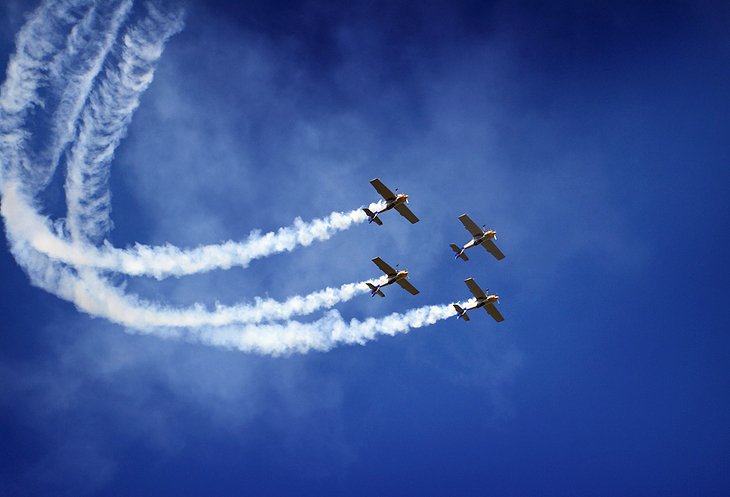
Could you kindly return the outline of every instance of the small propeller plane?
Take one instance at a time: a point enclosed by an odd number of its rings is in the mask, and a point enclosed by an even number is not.
[[[379,225],[383,225],[378,215],[394,208],[404,217],[413,224],[417,223],[419,220],[407,206],[408,202],[408,195],[401,193],[395,194],[388,188],[376,177],[370,182],[379,194],[383,197],[386,202],[385,207],[374,213],[366,207],[362,210],[367,214],[369,223],[374,222]]]
[[[371,260],[384,272],[387,277],[387,281],[376,286],[370,283],[367,284],[371,290],[371,297],[377,294],[382,297],[385,296],[381,290],[382,287],[395,283],[399,284],[400,286],[413,295],[420,293],[408,280],[407,282],[408,270],[403,270],[397,271],[390,266],[380,258],[378,257]]]
[[[486,290],[486,293],[480,288],[473,278],[467,278],[465,282],[467,286],[476,299],[476,303],[472,306],[465,309],[456,304],[452,304],[458,314],[457,319],[462,318],[466,321],[470,320],[467,314],[468,311],[482,307],[493,317],[496,322],[500,322],[504,321],[504,318],[494,305],[499,302],[499,295],[488,295],[489,289]]]
[[[461,248],[454,244],[449,245],[456,254],[455,258],[460,258],[465,261],[469,261],[465,252],[466,250],[477,245],[481,245],[498,260],[502,260],[505,256],[495,244],[493,240],[496,240],[496,231],[492,230],[487,230],[483,224],[483,229],[478,226],[471,220],[467,214],[463,214],[458,218],[474,238]]]

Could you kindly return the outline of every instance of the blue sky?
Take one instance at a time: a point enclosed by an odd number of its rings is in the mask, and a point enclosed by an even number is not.
[[[362,296],[337,307],[345,318],[362,318],[467,298],[466,276],[499,293],[506,321],[497,325],[484,313],[473,313],[469,324],[451,319],[405,334],[323,352],[274,358],[142,335],[86,313],[32,285],[7,248],[0,251],[0,440],[0,495],[526,495],[721,496],[730,492],[729,268],[727,263],[730,132],[728,7],[718,2],[596,3],[371,3],[261,2],[248,5],[188,1],[184,29],[169,41],[112,164],[113,244],[170,243],[187,247],[245,237],[253,229],[274,230],[300,216],[306,220],[364,205],[377,199],[368,181],[375,176],[411,195],[411,207],[422,220],[415,226],[389,212],[382,227],[358,225],[325,241],[253,262],[249,267],[163,280],[126,278],[127,288],[147,298],[178,305],[232,303],[264,295],[280,299],[375,276],[374,256],[408,268],[421,294],[413,298],[395,287],[377,300]],[[468,240],[456,216],[465,212],[498,231],[503,262],[473,251],[469,263],[454,260],[448,245]],[[0,8],[0,48],[3,73],[29,4],[6,1]],[[52,216],[64,215],[61,171],[41,199]],[[134,5],[131,21],[145,13],[141,3]]]

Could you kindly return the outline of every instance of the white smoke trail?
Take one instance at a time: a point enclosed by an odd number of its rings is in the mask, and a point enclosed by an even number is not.
[[[12,253],[34,284],[76,305],[79,310],[157,336],[178,336],[210,345],[276,355],[313,350],[328,350],[337,344],[364,343],[380,334],[392,335],[431,324],[456,314],[450,306],[429,306],[380,318],[346,321],[334,310],[313,323],[288,322],[271,324],[270,320],[284,320],[330,307],[367,291],[365,282],[345,285],[278,302],[271,299],[256,299],[253,303],[234,306],[217,306],[211,312],[201,305],[184,308],[173,308],[143,301],[112,285],[96,272],[100,269],[130,273],[155,275],[186,274],[236,264],[244,265],[253,259],[328,238],[334,233],[366,218],[360,211],[332,214],[327,218],[305,223],[298,219],[293,225],[265,235],[254,232],[245,243],[227,243],[185,251],[172,247],[153,247],[137,246],[127,251],[107,246],[98,248],[83,242],[103,234],[108,213],[98,195],[105,190],[111,157],[138,103],[139,94],[149,83],[152,73],[148,65],[135,66],[149,77],[133,80],[139,74],[129,71],[127,83],[137,81],[137,93],[114,112],[109,112],[115,103],[104,98],[116,95],[114,85],[124,85],[123,63],[118,73],[105,74],[99,101],[92,96],[83,117],[79,137],[70,155],[92,159],[90,164],[77,163],[76,184],[66,185],[70,212],[76,209],[80,221],[71,227],[72,241],[65,239],[63,225],[53,225],[35,209],[28,184],[23,182],[23,166],[31,164],[21,147],[1,151],[11,171],[0,185],[2,194],[2,213]],[[136,44],[130,53],[151,64],[159,58],[164,40],[159,44]],[[21,125],[25,116],[22,110],[0,116],[4,143],[12,143],[12,130],[5,125],[11,122]],[[143,30],[136,34],[159,40],[160,33]],[[153,23],[178,18],[152,15]],[[56,254],[57,260],[50,259],[45,253]],[[131,37],[124,38],[129,50]],[[35,90],[25,93],[32,98]],[[10,85],[10,93],[18,91]],[[101,123],[94,122],[101,116]]]
[[[75,271],[65,267],[32,250],[23,240],[15,239],[12,233],[8,232],[13,254],[18,262],[26,271],[34,284],[74,304],[82,311],[94,316],[102,317],[118,324],[140,330],[159,328],[180,328],[215,327],[239,323],[258,323],[287,320],[294,316],[304,316],[349,300],[368,291],[367,282],[345,284],[337,288],[328,288],[302,296],[294,296],[282,301],[266,298],[256,297],[252,303],[227,306],[217,304],[212,311],[200,304],[179,308],[164,306],[143,300],[133,295],[126,294],[122,288],[114,287],[92,270],[86,269]]]
[[[122,24],[127,17],[132,6],[132,0],[122,0],[108,5],[95,4],[84,17],[72,30],[68,38],[65,49],[54,57],[50,70],[52,88],[59,88],[58,103],[53,115],[51,143],[48,150],[36,165],[39,169],[41,164],[49,170],[45,175],[48,182],[58,165],[63,150],[72,140],[80,114],[92,88],[93,83],[110,51]],[[108,13],[104,7],[111,8]]]
[[[105,243],[102,247],[68,241],[61,233],[61,229],[52,225],[48,218],[39,214],[15,181],[7,181],[2,190],[2,212],[7,226],[16,238],[26,240],[31,248],[55,260],[77,267],[84,267],[115,272],[132,276],[150,276],[160,279],[171,276],[184,276],[219,269],[228,269],[235,266],[245,267],[253,260],[295,249],[300,246],[307,246],[316,241],[326,241],[338,232],[349,229],[354,224],[364,222],[367,218],[360,209],[344,213],[335,212],[326,217],[307,222],[297,218],[292,225],[265,234],[255,231],[251,233],[246,241],[240,242],[231,241],[184,250],[170,245],[160,246],[136,245],[128,249],[119,249]],[[372,209],[382,204],[371,204]]]
[[[112,286],[93,269],[78,267],[74,270],[64,267],[33,248],[33,244],[38,242],[32,232],[41,217],[20,191],[20,185],[13,181],[8,181],[2,187],[2,203],[0,211],[5,221],[6,233],[16,260],[24,267],[34,283],[48,291],[74,303],[83,311],[96,316],[101,316],[122,325],[143,329],[155,327],[178,327],[219,326],[235,323],[256,323],[275,320],[286,320],[295,315],[300,316],[331,307],[368,291],[367,282],[345,284],[338,288],[328,288],[303,296],[295,296],[281,302],[271,299],[256,298],[253,303],[230,306],[217,305],[211,312],[200,304],[185,308],[174,308],[145,301],[134,296],[125,294],[122,289]],[[62,243],[61,239],[51,235],[47,242]],[[76,249],[80,245],[70,245]]]
[[[25,143],[29,135],[21,126],[33,107],[43,104],[39,91],[47,82],[47,70],[52,58],[63,46],[65,32],[81,17],[83,9],[89,4],[89,0],[46,0],[32,13],[16,37],[16,51],[9,61],[6,71],[6,79],[0,88],[0,150],[3,160],[0,164],[0,185],[8,173],[9,168],[15,169],[17,174],[23,174],[29,184],[39,182],[36,170],[31,164],[25,150]]]
[[[109,66],[91,95],[82,116],[78,135],[68,156],[66,184],[67,224],[72,240],[99,243],[111,227],[110,213],[111,207],[108,180],[114,151],[125,134],[133,113],[139,104],[140,96],[152,81],[155,67],[167,40],[182,28],[182,12],[164,13],[151,4],[147,4],[148,15],[127,31],[123,38],[123,46],[119,62],[116,66]]]
[[[394,335],[432,324],[455,315],[455,311],[451,305],[427,306],[410,310],[404,313],[394,313],[386,317],[345,321],[337,311],[331,311],[319,320],[309,323],[290,321],[283,323],[260,324],[260,320],[241,325],[215,326],[193,322],[186,324],[176,321],[173,327],[165,325],[155,312],[142,308],[118,289],[112,287],[88,270],[82,270],[76,274],[32,250],[22,240],[18,241],[11,239],[11,249],[17,261],[26,271],[34,284],[76,305],[81,311],[132,327],[134,331],[165,338],[174,337],[194,341],[213,346],[271,355],[284,355],[294,353],[304,353],[311,350],[325,351],[342,344],[363,344],[381,335]],[[151,319],[145,326],[139,320]],[[350,291],[358,291],[357,284]]]
[[[322,319],[309,323],[291,321],[281,324],[251,325],[196,329],[192,331],[191,336],[204,344],[242,351],[266,354],[276,356],[294,353],[305,353],[312,350],[327,351],[339,345],[352,344],[364,344],[375,339],[380,335],[391,336],[427,326],[456,315],[451,304],[426,306],[410,310],[404,313],[394,313],[382,318],[369,318],[361,321],[356,319],[345,321],[337,310],[329,311]]]
[[[108,204],[109,198],[107,181],[111,155],[124,133],[141,94],[151,81],[155,62],[159,58],[165,41],[181,27],[179,15],[166,16],[150,5],[150,16],[130,30],[125,37],[125,49],[118,69],[110,68],[91,97],[78,139],[71,153],[66,187],[69,210],[68,228],[79,237],[82,230],[87,234],[95,225],[101,233],[110,225]],[[135,276],[148,275],[158,278],[187,275],[219,268],[225,269],[235,266],[245,266],[253,259],[311,244],[315,240],[326,240],[336,232],[347,229],[354,223],[364,221],[365,215],[358,210],[347,213],[333,213],[326,218],[304,223],[298,217],[292,226],[264,234],[253,232],[245,242],[228,242],[185,250],[170,246],[153,247],[139,244],[128,250],[117,249],[107,244],[101,250],[87,245],[70,243],[48,227],[50,223],[34,216],[32,208],[18,204],[16,211],[27,211],[20,217],[23,230],[35,249],[66,263],[119,272]],[[69,128],[59,130],[64,124],[71,125],[77,118],[79,105],[83,100],[114,36],[109,33],[99,43],[85,49],[96,56],[76,82],[73,77],[56,113],[57,149],[68,139]],[[98,17],[96,9],[91,9],[73,31],[63,55],[70,59],[78,49],[79,37],[94,29],[92,20]],[[100,19],[115,33],[130,7],[123,1],[108,19]],[[371,209],[381,207],[379,203],[370,205]]]

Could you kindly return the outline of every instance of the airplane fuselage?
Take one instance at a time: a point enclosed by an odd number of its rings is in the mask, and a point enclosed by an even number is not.
[[[390,285],[397,282],[398,281],[407,278],[408,272],[407,270],[402,270],[391,276],[387,276],[387,281],[379,286],[382,287]]]
[[[485,306],[485,305],[494,303],[498,301],[499,297],[496,295],[488,295],[486,298],[478,299],[473,306],[467,307],[464,309],[467,311],[480,308]]]
[[[371,292],[371,297],[375,295],[382,287],[388,286],[399,281],[407,278],[408,274],[408,270],[400,270],[396,274],[385,277],[385,281],[383,283],[379,283],[375,288],[371,287],[372,291]]]
[[[398,205],[406,203],[408,196],[405,194],[398,194],[395,198],[390,200],[386,201],[386,205],[382,209],[378,210],[376,214],[379,214],[385,212],[394,208]]]
[[[466,250],[473,247],[482,244],[486,240],[493,240],[495,237],[495,232],[491,230],[485,232],[483,232],[482,235],[476,236],[464,246],[462,250]]]

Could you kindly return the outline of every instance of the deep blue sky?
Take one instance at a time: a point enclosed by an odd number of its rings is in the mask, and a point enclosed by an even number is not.
[[[373,256],[407,266],[422,294],[414,298],[396,289],[377,301],[364,296],[338,308],[347,317],[377,316],[423,304],[466,298],[465,276],[499,292],[506,321],[497,326],[484,312],[465,324],[452,319],[405,335],[321,353],[274,359],[131,334],[32,287],[6,248],[0,250],[0,495],[278,495],[725,496],[730,494],[730,324],[728,266],[730,175],[730,9],[723,2],[349,2],[347,7],[321,2],[187,2],[186,28],[169,42],[154,79],[116,156],[112,175],[114,244],[169,242],[188,246],[244,237],[251,229],[275,229],[299,215],[309,219],[376,200],[368,181],[376,176],[410,194],[421,223],[412,226],[390,213],[382,227],[360,225],[323,243],[256,262],[250,267],[167,281],[129,279],[129,289],[170,303],[233,302],[264,294],[281,297],[374,276]],[[498,231],[504,262],[476,252],[468,263],[453,260],[448,244],[468,240],[456,217],[464,211]],[[3,75],[27,2],[4,2],[0,9],[0,65]],[[45,194],[49,212],[57,210],[63,193],[55,187]]]

